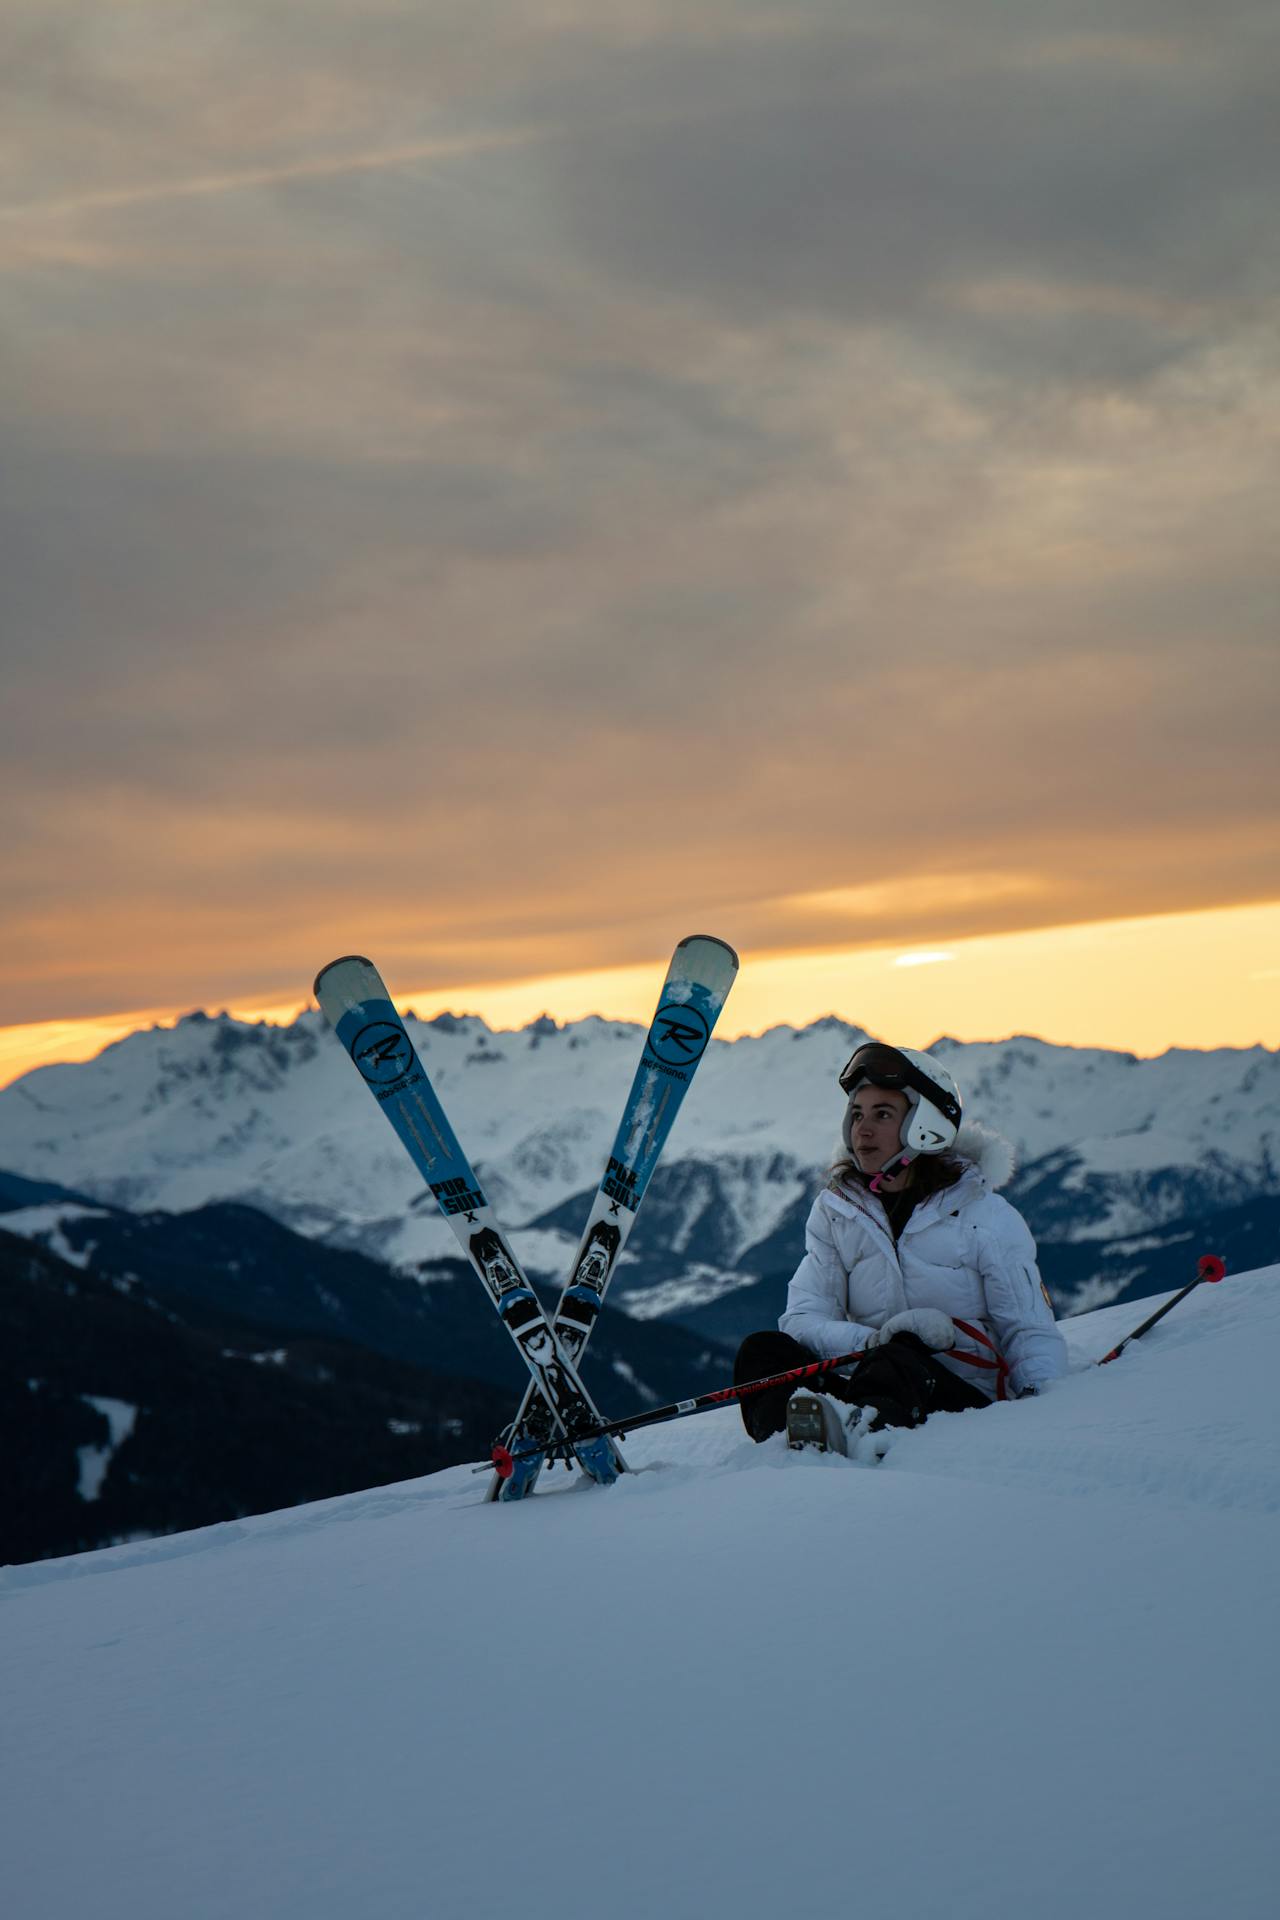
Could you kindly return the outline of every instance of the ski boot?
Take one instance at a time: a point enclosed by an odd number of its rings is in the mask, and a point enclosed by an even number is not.
[[[818,1450],[845,1454],[847,1450],[846,1418],[852,1410],[826,1395],[801,1388],[791,1395],[786,1407],[786,1431],[788,1447],[794,1449],[810,1446]]]

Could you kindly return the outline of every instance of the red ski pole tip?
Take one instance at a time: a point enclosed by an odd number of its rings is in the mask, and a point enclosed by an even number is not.
[[[510,1479],[514,1471],[514,1460],[508,1448],[503,1445],[495,1445],[490,1456],[494,1466],[500,1478],[504,1480]]]
[[[1200,1258],[1198,1265],[1199,1278],[1203,1281],[1213,1283],[1221,1281],[1226,1275],[1226,1265],[1220,1256],[1205,1255]]]

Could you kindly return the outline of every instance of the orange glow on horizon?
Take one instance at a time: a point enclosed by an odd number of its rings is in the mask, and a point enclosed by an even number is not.
[[[960,1040],[994,1040],[1025,1032],[1058,1044],[1157,1054],[1171,1047],[1280,1046],[1280,908],[1280,903],[978,937],[926,947],[896,945],[839,952],[748,953],[717,1032],[728,1039],[782,1024],[802,1026],[831,1012],[903,1045],[924,1046],[944,1034]],[[522,1027],[546,1012],[563,1023],[595,1014],[644,1024],[651,1016],[662,963],[493,984],[422,991],[393,979],[388,983],[399,1004],[426,1019],[445,1011],[480,1014],[493,1029]],[[41,1065],[85,1060],[142,1027],[173,1024],[185,1010],[172,1007],[0,1028],[0,1086]],[[239,1019],[288,1023],[306,1003],[301,999],[271,1004],[239,1004],[228,1009]],[[732,941],[732,927],[713,929]]]

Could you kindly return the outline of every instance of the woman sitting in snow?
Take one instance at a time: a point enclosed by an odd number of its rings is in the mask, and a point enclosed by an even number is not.
[[[1066,1371],[1066,1349],[1037,1269],[1034,1240],[1020,1214],[994,1191],[1013,1173],[1013,1154],[1006,1141],[975,1126],[960,1131],[961,1103],[954,1079],[931,1055],[869,1042],[855,1052],[839,1078],[848,1102],[843,1128],[844,1152],[807,1218],[805,1255],[791,1282],[779,1331],[750,1334],[736,1356],[735,1383],[753,1380],[860,1349],[865,1356],[849,1371],[818,1376],[822,1391],[784,1386],[746,1397],[740,1404],[748,1432],[758,1441],[785,1429],[793,1446],[809,1442],[848,1453],[862,1437],[890,1426],[915,1426],[934,1411],[958,1411],[1033,1392]],[[857,1451],[880,1451],[872,1441]]]

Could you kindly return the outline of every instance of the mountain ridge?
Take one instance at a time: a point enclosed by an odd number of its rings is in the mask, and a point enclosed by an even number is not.
[[[413,1273],[452,1253],[451,1237],[405,1156],[357,1085],[341,1049],[314,1012],[282,1027],[202,1015],[127,1037],[89,1063],[40,1068],[0,1093],[0,1166],[133,1211],[182,1211],[222,1200],[250,1205],[323,1245],[348,1248]],[[1280,1185],[1280,1054],[1264,1049],[1173,1050],[1154,1059],[1015,1036],[1003,1042],[935,1042],[964,1091],[967,1114],[1011,1138],[1022,1164],[1006,1192],[1027,1216],[1042,1248],[1111,1242],[1260,1200]],[[721,1275],[725,1286],[753,1284],[778,1265],[835,1146],[843,1104],[835,1076],[864,1030],[834,1017],[711,1045],[671,1139],[614,1285],[619,1302],[675,1280]],[[587,1197],[594,1192],[641,1046],[639,1026],[595,1017],[561,1027],[544,1018],[516,1031],[492,1030],[476,1015],[408,1021],[427,1068],[499,1214],[531,1270],[550,1283],[564,1276]]]

